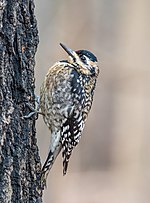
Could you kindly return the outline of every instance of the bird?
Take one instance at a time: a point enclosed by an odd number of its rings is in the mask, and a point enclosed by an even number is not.
[[[40,89],[40,105],[41,113],[43,116],[44,121],[51,133],[49,149],[48,155],[46,160],[42,168],[41,173],[41,179],[42,185],[46,186],[46,180],[50,170],[52,167],[55,160],[60,152],[62,151],[63,165],[63,175],[67,174],[68,165],[70,157],[75,146],[79,143],[85,124],[88,115],[92,105],[93,97],[98,75],[99,75],[99,68],[97,59],[94,54],[87,50],[79,50],[75,51],[60,42],[60,46],[67,52],[68,56],[68,60],[61,60],[55,63],[48,71]]]

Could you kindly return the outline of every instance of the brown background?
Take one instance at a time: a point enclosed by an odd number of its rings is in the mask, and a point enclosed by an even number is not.
[[[59,60],[67,57],[66,53],[59,47],[59,41],[64,43],[73,49],[86,49],[94,52],[98,59],[101,72],[98,81],[93,106],[91,111],[80,143],[72,155],[67,176],[62,177],[62,160],[60,155],[55,163],[48,178],[48,187],[44,194],[44,203],[150,203],[150,98],[150,1],[146,0],[81,0],[39,0],[34,3],[36,3],[36,13],[40,35],[40,42],[36,58],[36,92],[39,96],[39,88],[49,67]],[[37,121],[37,128],[38,142],[43,163],[48,152],[49,139],[50,134],[41,117]]]

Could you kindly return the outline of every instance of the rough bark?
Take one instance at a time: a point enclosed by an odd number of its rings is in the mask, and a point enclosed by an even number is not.
[[[36,137],[35,124],[35,119],[24,119],[23,116],[28,114],[30,110],[25,104],[27,102],[34,106],[35,101],[34,90],[35,86],[34,81],[35,54],[39,40],[38,37],[37,25],[34,13],[34,4],[33,0],[0,0],[0,202],[15,202],[13,203],[21,202],[23,203],[42,202],[41,197],[41,193],[38,189],[40,170],[40,160]]]

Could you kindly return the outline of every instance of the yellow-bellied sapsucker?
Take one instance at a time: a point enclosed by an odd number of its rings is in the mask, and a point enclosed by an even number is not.
[[[43,115],[44,120],[51,132],[51,136],[49,152],[48,156],[44,165],[42,169],[42,181],[45,185],[47,176],[58,154],[62,149],[63,163],[63,175],[65,175],[67,171],[68,164],[73,148],[78,144],[89,112],[91,108],[97,77],[99,73],[99,69],[97,63],[97,59],[91,52],[86,50],[82,50],[74,51],[62,44],[60,44],[63,48],[69,55],[69,60],[63,60],[56,63],[50,68],[46,76],[41,88],[40,95],[40,108]]]

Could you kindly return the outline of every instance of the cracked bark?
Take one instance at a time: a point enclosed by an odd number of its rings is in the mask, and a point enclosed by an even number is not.
[[[39,39],[38,36],[37,23],[34,14],[34,4],[33,0],[0,0],[0,201],[5,203],[10,202],[19,203],[42,202],[41,198],[42,193],[38,188],[40,173],[40,166],[41,168],[39,153],[37,145],[35,126],[35,119],[25,119],[22,117],[30,112],[25,103],[28,102],[34,106],[35,101],[34,90],[35,86],[34,81],[34,77],[35,55]]]

